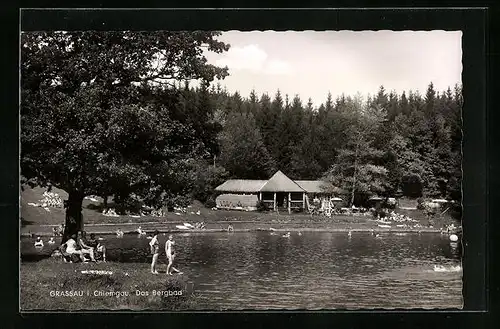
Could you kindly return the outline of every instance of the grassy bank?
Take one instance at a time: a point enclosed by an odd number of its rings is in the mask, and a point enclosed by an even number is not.
[[[157,275],[150,274],[149,264],[119,263],[63,263],[58,259],[51,258],[37,262],[21,264],[20,273],[20,306],[23,311],[36,310],[171,310],[192,309],[197,297],[184,275],[167,276],[164,269]],[[112,275],[104,274],[85,274],[81,272],[90,270],[112,271]],[[182,295],[178,295],[178,291],[182,291]]]
[[[226,230],[229,222],[233,224],[235,231],[248,231],[273,228],[280,230],[292,230],[296,229],[307,230],[341,231],[348,230],[386,230],[379,227],[379,223],[373,220],[372,215],[364,216],[335,215],[331,218],[303,213],[252,212],[208,209],[197,202],[187,208],[187,213],[167,213],[165,217],[143,216],[139,217],[125,216],[112,217],[106,216],[99,212],[101,205],[100,201],[92,201],[85,199],[83,205],[83,214],[86,231],[102,234],[113,233],[118,227],[126,232],[135,230],[139,224],[146,230],[158,229],[165,232],[184,232],[176,229],[176,225],[181,225],[185,222],[194,223],[203,221],[207,224],[205,232]],[[43,197],[44,188],[35,188],[22,191],[21,210],[22,222],[21,233],[24,237],[32,234],[51,235],[53,226],[63,223],[65,216],[64,209],[56,208],[49,208],[50,212],[42,208],[29,205],[29,203],[38,203]],[[449,215],[437,216],[431,221],[419,210],[396,210],[396,212],[406,215],[418,222],[407,223],[409,227],[399,228],[395,225],[406,223],[391,223],[391,230],[420,231],[427,230],[436,231],[452,223],[458,224]],[[52,189],[64,199],[68,196],[63,190]]]

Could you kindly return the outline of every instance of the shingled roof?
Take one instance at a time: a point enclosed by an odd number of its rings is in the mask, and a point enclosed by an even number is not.
[[[232,179],[234,180],[229,180],[218,186],[215,190],[222,192],[231,192],[250,193],[254,193],[259,192],[264,185],[269,181],[265,180],[252,180],[236,179]]]
[[[296,183],[303,189],[308,193],[327,193],[332,192],[333,186],[329,183],[325,181],[315,180],[296,180],[295,183]]]

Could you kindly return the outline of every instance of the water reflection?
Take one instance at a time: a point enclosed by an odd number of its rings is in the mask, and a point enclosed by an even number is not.
[[[461,291],[462,287],[461,272],[437,272],[433,270],[436,264],[448,267],[460,265],[460,249],[458,245],[452,245],[446,237],[434,234],[413,234],[399,235],[382,232],[378,238],[369,233],[353,232],[351,236],[346,233],[305,232],[300,235],[292,231],[289,238],[285,238],[280,234],[272,235],[267,232],[247,233],[191,233],[175,234],[178,255],[177,260],[178,268],[186,273],[202,297],[198,306],[202,309],[262,309],[275,308],[300,309],[416,307],[428,308],[437,307],[460,307],[462,303]],[[107,258],[112,261],[143,263],[150,262],[148,239],[126,234],[121,240],[113,236],[106,236],[103,242],[107,248]],[[23,260],[28,261],[48,256],[58,243],[40,251],[34,250],[32,239],[22,239],[21,246]],[[163,248],[168,236],[161,235],[159,239],[162,246],[159,263],[164,265],[166,261]]]

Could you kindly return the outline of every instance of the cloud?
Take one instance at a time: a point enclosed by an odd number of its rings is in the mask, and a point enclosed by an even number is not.
[[[281,75],[291,73],[291,68],[289,64],[281,60],[275,59],[269,60],[266,52],[257,45],[252,44],[241,47],[232,47],[231,49],[215,62],[217,66],[226,66],[231,70],[246,70],[255,73],[259,73],[275,75]]]
[[[265,71],[269,73],[269,74],[278,75],[286,75],[292,73],[292,69],[290,65],[286,62],[279,60],[273,60],[271,61],[270,61],[266,64]]]
[[[231,69],[242,70],[261,71],[265,62],[267,58],[267,54],[261,49],[256,45],[248,45],[243,47],[234,47],[230,48],[228,52],[221,58],[216,61],[216,65],[221,66],[227,66]]]

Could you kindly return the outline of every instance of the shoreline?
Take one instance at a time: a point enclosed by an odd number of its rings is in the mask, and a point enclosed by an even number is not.
[[[262,232],[272,232],[270,231],[280,232],[337,232],[368,233],[374,232],[381,233],[413,233],[417,234],[422,233],[435,233],[440,234],[442,230],[434,228],[396,228],[366,227],[362,228],[336,227],[283,227],[270,229],[270,227],[267,228],[258,227],[254,228],[234,228],[233,233]],[[154,227],[161,233],[174,233],[178,234],[187,233],[228,233],[227,229],[192,229],[188,230],[172,229],[165,227]],[[19,235],[22,237],[31,237],[33,234],[38,236],[49,237],[53,236],[53,232],[32,232],[28,233],[24,232]],[[97,235],[115,235],[115,230],[88,230],[87,232],[96,234]],[[125,235],[131,235],[136,234],[135,232],[124,232]],[[117,227],[121,225],[113,225]]]

